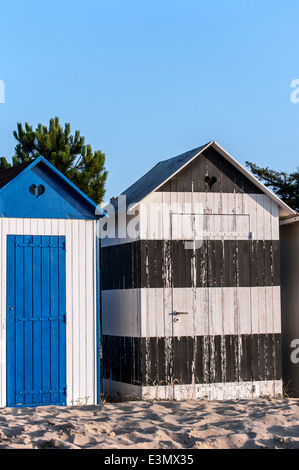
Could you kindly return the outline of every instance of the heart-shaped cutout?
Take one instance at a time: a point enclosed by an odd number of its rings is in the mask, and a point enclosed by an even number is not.
[[[37,198],[45,192],[45,187],[43,185],[39,185],[37,186],[34,184],[32,184],[29,188],[29,192]]]
[[[209,176],[206,176],[205,178],[205,182],[209,185],[210,189],[211,189],[213,185],[217,182],[217,178],[213,176],[211,179]]]

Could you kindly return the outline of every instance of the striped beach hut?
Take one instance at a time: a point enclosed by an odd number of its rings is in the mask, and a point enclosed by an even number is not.
[[[117,198],[105,207],[111,217],[102,224],[101,244],[102,282],[103,392],[114,396],[165,399],[205,398],[213,399],[258,397],[264,395],[275,396],[282,393],[281,338],[280,243],[279,218],[295,215],[293,211],[214,141],[176,157],[160,162]]]
[[[101,210],[42,156],[35,160],[15,167],[0,171],[0,331],[0,406],[19,406],[97,404],[100,398],[99,379],[99,276],[97,224]]]

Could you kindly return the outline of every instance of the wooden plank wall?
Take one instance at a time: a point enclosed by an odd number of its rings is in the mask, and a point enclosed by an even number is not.
[[[188,389],[189,398],[200,395],[199,385],[208,387],[203,392],[216,399],[219,392],[210,393],[209,386],[213,385],[223,395],[223,384],[227,384],[228,396],[251,396],[262,393],[272,395],[281,392],[281,345],[279,243],[279,222],[278,205],[213,152],[186,168],[157,191],[148,196],[139,207],[140,234],[137,240],[111,242],[102,250],[103,290],[104,381],[124,383],[139,385],[148,395],[162,398],[185,397],[183,388]],[[185,241],[190,242],[195,225],[202,223],[204,233],[196,234],[205,240],[194,250],[186,248]],[[217,177],[217,181],[210,190],[204,179],[207,174]],[[177,323],[173,321],[175,310],[189,313],[180,317]],[[132,350],[137,351],[138,359],[130,357]],[[123,364],[129,369],[122,373]],[[113,349],[115,357],[107,354]]]
[[[97,312],[96,297],[96,222],[83,220],[41,219],[28,219],[0,218],[0,260],[1,272],[0,295],[1,300],[0,317],[1,330],[0,335],[0,406],[6,406],[6,271],[7,263],[6,252],[7,234],[22,235],[64,235],[66,239],[66,305],[67,321],[66,326],[67,348],[67,405],[86,404],[97,404],[96,347],[96,316]]]

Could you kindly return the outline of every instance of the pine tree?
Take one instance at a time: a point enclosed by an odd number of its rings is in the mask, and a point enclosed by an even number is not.
[[[246,162],[246,164],[250,169],[253,174],[262,182],[268,187],[287,204],[293,209],[299,212],[299,166],[296,172],[290,173],[280,172],[267,168],[260,168],[255,164],[250,162]]]
[[[8,163],[5,157],[0,158],[0,169],[3,169],[30,161],[42,155],[91,199],[98,204],[102,202],[105,192],[105,185],[108,173],[105,168],[105,155],[100,151],[93,152],[90,145],[85,145],[85,139],[81,136],[79,131],[75,131],[74,135],[71,134],[70,124],[66,123],[63,128],[60,124],[58,116],[49,120],[49,127],[39,124],[35,130],[26,122],[24,128],[21,123],[17,123],[17,130],[13,134],[18,143],[15,148],[15,154],[12,160],[12,165]]]

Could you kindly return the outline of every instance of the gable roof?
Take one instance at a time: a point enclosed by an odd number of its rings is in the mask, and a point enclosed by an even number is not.
[[[298,213],[292,209],[262,183],[251,173],[229,154],[214,140],[204,145],[169,159],[161,161],[119,196],[126,196],[126,207],[132,210],[144,199],[154,191],[158,189],[165,183],[172,178],[181,170],[190,163],[208,148],[213,147],[222,156],[259,188],[263,193],[267,195],[278,204],[281,216],[293,215]],[[116,212],[118,209],[118,197],[111,202]]]
[[[95,214],[101,215],[105,215],[105,211],[104,211],[84,193],[77,187],[66,177],[49,162],[46,158],[40,156],[32,161],[27,162],[16,166],[5,169],[0,171],[0,198],[2,192],[6,190],[12,184],[25,173],[31,170],[36,166],[42,163],[47,166],[48,169],[65,183],[71,189],[77,193],[95,212]]]
[[[178,156],[160,162],[156,165],[148,172],[121,194],[126,196],[127,208],[132,204],[135,206],[151,193],[159,187],[196,156],[207,146],[201,146],[201,147],[188,151]],[[110,203],[116,207],[117,198]]]

